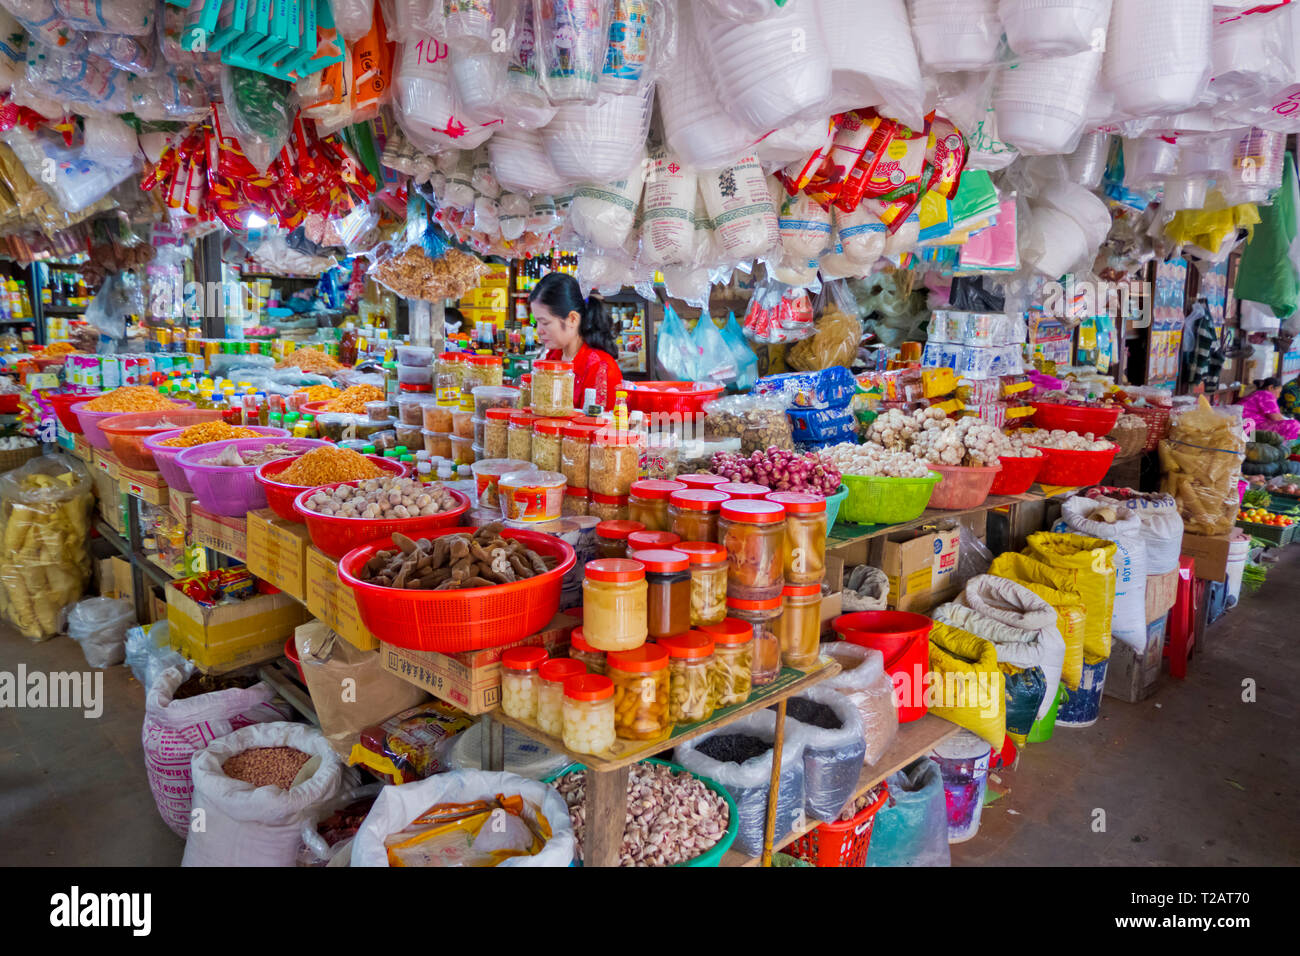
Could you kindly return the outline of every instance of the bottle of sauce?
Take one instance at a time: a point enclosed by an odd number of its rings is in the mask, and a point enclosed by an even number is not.
[[[352,366],[356,364],[358,353],[358,344],[359,338],[358,333],[353,322],[349,321],[344,325],[339,345],[339,360],[343,365]]]

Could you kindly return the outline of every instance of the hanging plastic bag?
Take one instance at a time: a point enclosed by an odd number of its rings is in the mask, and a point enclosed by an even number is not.
[[[55,0],[54,5],[58,14],[74,29],[135,36],[145,36],[154,29],[154,18],[156,7],[154,0],[67,0]]]
[[[98,597],[80,601],[69,610],[67,622],[69,637],[81,646],[88,665],[93,668],[104,669],[124,662],[127,631],[134,623],[135,610],[127,601]]]
[[[115,163],[128,163],[135,159],[140,151],[136,133],[123,120],[115,116],[87,116],[84,121],[85,148],[90,155],[101,157]]]
[[[924,756],[897,773],[890,775],[886,781],[889,793],[887,804],[875,815],[866,865],[870,867],[914,867],[951,865],[945,792],[939,764]]]
[[[662,265],[687,261],[692,252],[695,238],[695,207],[698,190],[696,172],[661,145],[649,153],[643,200],[643,220],[641,232],[643,257],[649,264]]]
[[[750,153],[731,166],[718,171],[700,175],[700,188],[709,217],[714,221],[718,255],[726,260],[736,262],[758,258],[770,252],[780,240],[777,215],[768,184],[756,155]]]
[[[737,382],[740,372],[739,367],[731,350],[718,327],[707,312],[702,313],[692,333],[692,344],[696,351],[697,371],[699,376],[698,380],[731,387]]]
[[[698,355],[689,332],[680,316],[670,305],[666,305],[664,318],[658,332],[656,344],[656,359],[665,372],[668,379],[683,381],[697,381],[699,373],[698,366]]]
[[[742,329],[733,311],[729,311],[728,320],[721,331],[722,339],[730,350],[737,369],[737,378],[728,387],[728,391],[740,393],[748,392],[754,385],[758,377],[758,357],[745,339]]]
[[[605,184],[591,184],[580,186],[575,190],[570,213],[570,223],[577,234],[604,249],[622,248],[631,235],[640,208],[645,162],[637,163],[626,178]]]
[[[296,108],[293,99],[292,86],[286,82],[256,71],[228,65],[222,72],[222,94],[230,124],[230,128],[247,158],[260,173],[265,173],[288,141]]]
[[[332,15],[336,26],[349,45],[369,33],[372,26],[375,0],[329,0]]]
[[[448,150],[470,150],[487,141],[495,127],[482,124],[463,115],[453,89],[449,47],[432,34],[407,34],[402,39],[395,75],[394,91],[397,117],[405,133],[414,144],[427,152],[433,153]]]
[[[962,726],[1000,748],[1006,735],[1004,678],[998,666],[996,649],[991,642],[955,627],[937,623],[931,629],[929,637],[929,664],[933,682],[927,690],[927,697],[933,695],[935,702],[929,706],[929,712]]]
[[[852,799],[864,760],[866,748],[862,721],[855,704],[833,689],[814,687],[787,701],[787,730],[795,725],[802,731],[804,742],[805,809],[808,817],[826,822],[837,821],[846,804]]]
[[[535,27],[542,68],[541,82],[552,104],[593,101],[596,96],[599,79],[607,48],[608,30],[608,4],[595,0],[568,0],[564,2],[538,3],[535,8]]]
[[[812,335],[815,331],[812,306],[806,291],[766,277],[754,286],[743,324],[745,336],[753,341],[766,344],[777,344],[795,342]]]
[[[841,665],[841,673],[820,685],[841,695],[855,706],[862,722],[865,749],[863,762],[872,766],[885,754],[897,735],[899,724],[892,679],[884,670],[884,659],[881,651],[844,641],[822,644],[822,653]]]

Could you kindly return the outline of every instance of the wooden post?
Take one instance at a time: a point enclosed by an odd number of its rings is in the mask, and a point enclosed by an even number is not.
[[[769,789],[761,866],[770,868],[772,859],[779,790],[787,701],[783,698],[778,705],[772,753],[773,761],[769,784]]]
[[[504,727],[500,722],[493,720],[491,714],[484,716],[481,722],[482,726],[482,734],[480,748],[480,764],[482,770],[498,772],[504,770]]]
[[[599,772],[589,769],[587,775],[587,813],[583,851],[584,865],[590,867],[618,867],[626,816],[627,789],[630,767],[626,765],[613,770]]]

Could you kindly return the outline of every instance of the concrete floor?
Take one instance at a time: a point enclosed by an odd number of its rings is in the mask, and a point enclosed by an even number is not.
[[[1209,865],[1274,865],[1300,862],[1300,827],[1294,820],[1300,789],[1300,658],[1293,650],[1294,623],[1300,616],[1300,548],[1293,548],[1270,570],[1267,585],[1214,625],[1185,682],[1164,676],[1155,696],[1135,705],[1105,697],[1099,722],[1087,729],[1058,729],[1052,742],[1030,746],[1014,771],[999,771],[993,785],[1005,794],[985,809],[977,837],[952,849],[953,865]],[[86,719],[80,710],[0,709],[0,846],[9,865],[178,865],[184,845],[159,819],[146,779],[140,741],[144,693],[127,668],[117,666],[104,674],[104,712],[98,719]],[[85,671],[81,649],[67,637],[33,645],[7,628],[0,628],[0,670]],[[1256,681],[1256,703],[1242,702],[1242,681]],[[1098,809],[1105,811],[1105,830],[1094,830]]]

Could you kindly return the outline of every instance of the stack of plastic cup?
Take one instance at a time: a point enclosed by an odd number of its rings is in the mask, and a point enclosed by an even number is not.
[[[1109,208],[1102,199],[1087,189],[1074,183],[1059,180],[1046,184],[1035,202],[1041,205],[1053,209],[1070,217],[1083,230],[1090,249],[1098,249],[1106,239],[1112,224]]]
[[[1111,134],[1095,132],[1083,135],[1077,149],[1065,158],[1068,180],[1089,189],[1094,189],[1101,185],[1107,164],[1111,145]]]
[[[1003,31],[997,8],[997,0],[910,0],[911,23],[917,49],[923,61],[935,72],[967,71],[987,68],[996,62]]]
[[[1161,209],[1168,212],[1203,209],[1208,196],[1209,180],[1202,176],[1189,176],[1185,177],[1169,177],[1164,182]]]
[[[554,105],[595,100],[599,77],[607,47],[606,23],[603,0],[552,0],[535,6],[537,44],[543,66],[542,83]]]
[[[858,0],[815,0],[828,50],[832,72],[832,99],[828,107],[835,112],[867,106],[890,105],[889,116],[920,127],[924,87],[904,0],[872,0],[864,18],[863,4]],[[859,27],[865,20],[870,23],[872,38],[871,43],[863,43]]]
[[[486,0],[453,0],[444,4],[443,0],[435,0],[435,6],[444,7],[444,34],[452,45],[476,49],[486,49],[491,43],[493,29],[496,25],[491,3]]]
[[[1101,52],[1090,51],[1053,59],[1021,61],[1000,71],[995,86],[993,100],[999,135],[1027,155],[1061,154],[1071,151],[1083,130],[1102,59]]]
[[[1212,36],[1212,55],[1213,71],[1210,92],[1230,115],[1244,102],[1250,104],[1288,85],[1293,76],[1292,30],[1293,12],[1285,7],[1273,10],[1236,17],[1215,25]]]
[[[1212,0],[1114,0],[1104,64],[1104,82],[1114,94],[1119,109],[1134,116],[1182,112],[1197,102],[1211,71],[1211,35],[1213,12]]]
[[[607,182],[622,179],[643,156],[653,99],[653,86],[647,86],[643,93],[632,95],[602,95],[594,104],[566,103],[558,107],[555,117],[541,132],[543,142],[556,173],[575,182]]]
[[[487,145],[493,171],[498,181],[504,189],[529,195],[562,193],[572,182],[559,175],[553,167],[538,131],[507,126],[500,128]]]
[[[1139,189],[1154,187],[1169,177],[1178,175],[1180,152],[1177,144],[1161,137],[1146,137],[1139,139],[1124,138],[1123,145],[1124,169],[1125,174],[1124,183],[1126,187]]]
[[[506,60],[502,55],[484,51],[471,52],[462,48],[453,48],[451,56],[451,70],[456,96],[466,115],[480,122],[501,118],[500,103],[505,93]]]
[[[403,45],[396,75],[395,90],[398,112],[403,129],[415,144],[429,153],[448,148],[471,149],[486,141],[492,134],[492,127],[480,125],[461,110],[454,94],[451,73],[450,58],[447,46],[426,35]]]
[[[1103,50],[1113,0],[1000,0],[999,12],[1010,48],[1019,56],[1037,58],[1066,56],[1090,49]]]

